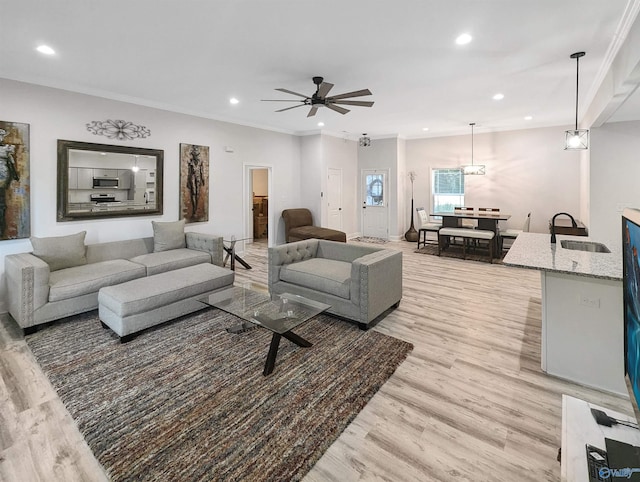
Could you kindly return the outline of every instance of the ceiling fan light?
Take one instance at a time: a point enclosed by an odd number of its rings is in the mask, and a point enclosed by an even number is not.
[[[565,133],[565,150],[585,150],[589,148],[589,131],[586,129],[576,129],[572,130],[567,130]]]

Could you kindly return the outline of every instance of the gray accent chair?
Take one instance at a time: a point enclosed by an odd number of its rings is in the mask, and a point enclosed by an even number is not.
[[[361,329],[366,330],[371,322],[391,307],[397,307],[402,297],[402,252],[395,250],[317,239],[310,239],[268,248],[268,281],[270,294],[273,298],[282,293],[296,294],[332,306],[327,312],[357,322]]]

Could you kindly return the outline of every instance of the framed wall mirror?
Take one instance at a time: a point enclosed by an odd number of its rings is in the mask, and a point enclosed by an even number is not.
[[[143,215],[161,215],[163,211],[163,150],[62,140],[58,140],[57,167],[57,221],[83,220],[97,218]]]

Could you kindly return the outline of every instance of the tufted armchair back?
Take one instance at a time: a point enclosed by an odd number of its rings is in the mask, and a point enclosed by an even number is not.
[[[269,249],[268,254],[269,278],[270,283],[277,282],[280,278],[280,270],[281,266],[300,261],[316,257],[318,250],[319,240],[315,239],[309,239],[279,246],[278,249]]]

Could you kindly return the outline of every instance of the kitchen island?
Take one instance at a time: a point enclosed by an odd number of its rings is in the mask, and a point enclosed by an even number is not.
[[[589,238],[574,236],[558,235],[556,244],[550,243],[550,235],[524,232],[519,235],[503,261],[508,266],[539,270],[541,274],[542,302],[541,367],[546,373],[589,386],[623,395],[628,394],[624,380],[623,355],[623,307],[621,246],[606,245],[611,252],[591,252],[562,248],[562,240],[589,242]]]

